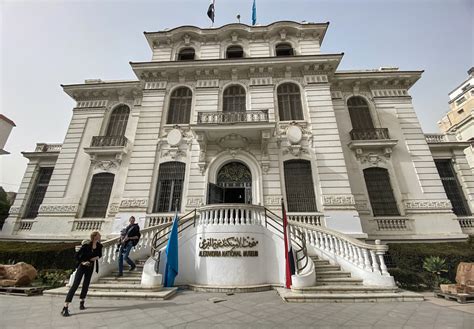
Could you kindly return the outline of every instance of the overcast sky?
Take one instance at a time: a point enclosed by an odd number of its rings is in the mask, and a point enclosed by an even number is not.
[[[209,0],[175,0],[171,1],[153,0],[80,0],[21,1],[0,0],[1,23],[0,46],[0,112],[13,120],[16,124],[5,147],[11,154],[0,157],[0,185],[8,191],[17,191],[28,161],[19,152],[33,150],[36,142],[59,143],[63,141],[72,113],[74,102],[62,90],[59,84],[82,83],[85,79],[98,78],[106,80],[135,78],[128,61],[146,61],[151,59],[151,53],[142,31],[155,31],[182,25],[211,26],[206,14]],[[322,47],[324,53],[346,53],[338,69],[368,69],[383,66],[396,66],[403,70],[426,70],[422,78],[410,91],[416,111],[425,132],[437,132],[437,122],[448,109],[448,93],[467,77],[467,70],[474,65],[474,39],[473,0],[289,0],[285,1],[257,0],[257,23],[264,25],[280,20],[331,22]],[[236,21],[236,15],[240,14],[242,23],[250,24],[252,0],[216,0],[216,27]]]

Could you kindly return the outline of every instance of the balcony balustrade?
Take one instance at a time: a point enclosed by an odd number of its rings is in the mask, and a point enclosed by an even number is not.
[[[126,137],[124,136],[93,136],[91,144],[91,147],[124,147],[126,146],[128,141]]]
[[[353,140],[386,140],[390,139],[389,135],[388,130],[387,128],[373,128],[369,129],[353,129],[350,133],[352,141]]]
[[[255,111],[233,112],[199,112],[197,120],[198,124],[228,124],[235,123],[258,122],[269,122],[268,110],[257,110]]]

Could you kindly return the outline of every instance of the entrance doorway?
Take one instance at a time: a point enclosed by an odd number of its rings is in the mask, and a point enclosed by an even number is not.
[[[208,196],[208,204],[225,203],[241,203],[252,204],[252,178],[250,170],[245,164],[238,162],[230,162],[222,167],[218,172],[216,184],[209,183]]]

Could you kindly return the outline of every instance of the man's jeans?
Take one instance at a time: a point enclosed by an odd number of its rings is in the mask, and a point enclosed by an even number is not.
[[[126,245],[121,247],[119,251],[119,274],[122,274],[123,272],[123,261],[125,257],[125,261],[131,266],[129,267],[135,267],[135,263],[129,258],[129,254],[132,248],[133,248],[133,244],[132,241],[128,241]]]

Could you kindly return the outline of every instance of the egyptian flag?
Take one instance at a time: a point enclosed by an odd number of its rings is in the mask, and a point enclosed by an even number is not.
[[[292,253],[291,244],[291,240],[290,235],[288,231],[288,222],[284,203],[282,198],[282,208],[283,228],[284,238],[285,260],[285,277],[286,275],[285,287],[290,290],[292,282],[291,276],[294,271],[293,257]]]
[[[211,0],[207,13],[207,16],[211,19],[212,23],[214,23],[215,11],[215,9],[214,4],[215,0]]]

